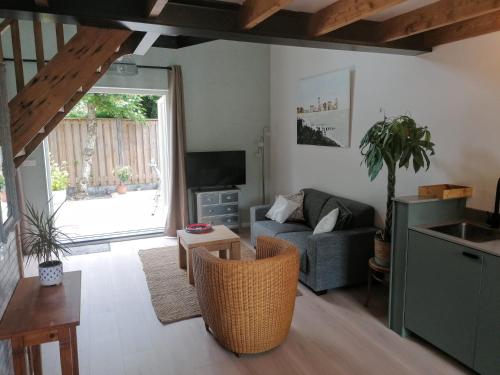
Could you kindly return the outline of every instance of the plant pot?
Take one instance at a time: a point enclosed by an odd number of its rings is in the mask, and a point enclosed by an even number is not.
[[[375,238],[374,252],[375,254],[375,262],[379,265],[384,267],[388,267],[390,266],[391,258],[391,242],[382,241],[382,240]]]
[[[116,191],[120,194],[125,194],[127,191],[127,186],[125,184],[121,183],[116,187]]]
[[[57,260],[58,261],[49,261],[39,264],[39,272],[40,284],[43,286],[49,286],[58,285],[62,283],[63,279],[63,265],[61,261]]]
[[[2,191],[1,193],[0,191],[0,201],[5,203],[6,201],[7,203],[7,196],[6,192]]]

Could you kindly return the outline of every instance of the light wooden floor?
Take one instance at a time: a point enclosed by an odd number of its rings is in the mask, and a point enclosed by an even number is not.
[[[463,374],[468,372],[455,361],[418,341],[401,338],[385,326],[385,314],[388,294],[383,287],[377,287],[369,310],[364,307],[365,287],[360,287],[337,290],[320,297],[316,296],[303,286],[299,286],[304,295],[297,298],[293,322],[289,336],[284,345],[266,354],[238,358],[222,349],[205,331],[201,317],[164,326],[159,323],[154,313],[137,250],[175,244],[175,239],[157,238],[111,244],[112,252],[70,257],[65,262],[65,270],[83,270],[82,320],[78,332],[80,366],[82,375],[125,375],[250,374],[364,374]],[[58,347],[53,343],[42,346],[45,375],[60,375]]]

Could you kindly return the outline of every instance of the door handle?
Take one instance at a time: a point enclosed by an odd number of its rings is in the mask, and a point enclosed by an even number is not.
[[[475,260],[479,259],[479,256],[476,254],[471,253],[464,251],[463,250],[462,255],[471,259],[475,259]]]

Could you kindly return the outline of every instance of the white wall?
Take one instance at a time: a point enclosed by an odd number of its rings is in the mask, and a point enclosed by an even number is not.
[[[188,151],[246,150],[247,184],[241,187],[242,222],[248,222],[248,208],[253,205],[260,204],[260,159],[256,156],[258,140],[263,128],[269,125],[269,46],[258,44],[242,43],[226,41],[217,41],[195,46],[175,51],[176,63],[183,67],[186,122],[186,133]]]
[[[367,53],[334,51],[278,46],[271,46],[271,63],[272,189],[274,193],[288,193],[303,187],[313,187],[369,203],[375,207],[379,217],[384,214],[386,173],[382,174],[373,183],[369,182],[365,166],[360,167],[361,158],[358,146],[363,135],[372,124],[382,118],[380,107],[391,115],[410,113],[419,124],[429,126],[436,144],[436,154],[429,172],[416,175],[411,171],[398,172],[397,195],[414,195],[419,185],[445,182],[472,185],[475,189],[474,197],[468,202],[471,207],[488,210],[492,209],[497,179],[500,175],[500,55],[498,51],[500,32],[439,47],[432,53],[414,57]],[[346,67],[351,67],[355,72],[353,91],[351,148],[341,149],[296,144],[296,98],[298,79]]]

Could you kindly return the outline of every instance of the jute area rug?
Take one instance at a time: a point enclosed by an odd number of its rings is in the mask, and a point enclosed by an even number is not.
[[[201,314],[197,298],[195,287],[189,283],[186,270],[180,269],[178,263],[178,246],[170,246],[168,247],[158,248],[139,251],[139,256],[142,262],[144,271],[151,296],[152,303],[157,316],[161,323],[165,324],[200,316]],[[243,260],[251,260],[255,259],[255,252],[241,243],[241,255]]]
[[[178,263],[178,246],[170,246],[168,247],[158,248],[143,250],[139,250],[139,256],[142,262],[144,271],[152,302],[157,317],[162,324],[167,324],[200,316],[201,314],[197,298],[195,287],[189,283],[186,270],[180,269]],[[243,260],[255,260],[255,252],[241,242],[241,256]],[[302,296],[301,292],[297,289],[297,296]],[[218,255],[215,252],[210,254]]]

